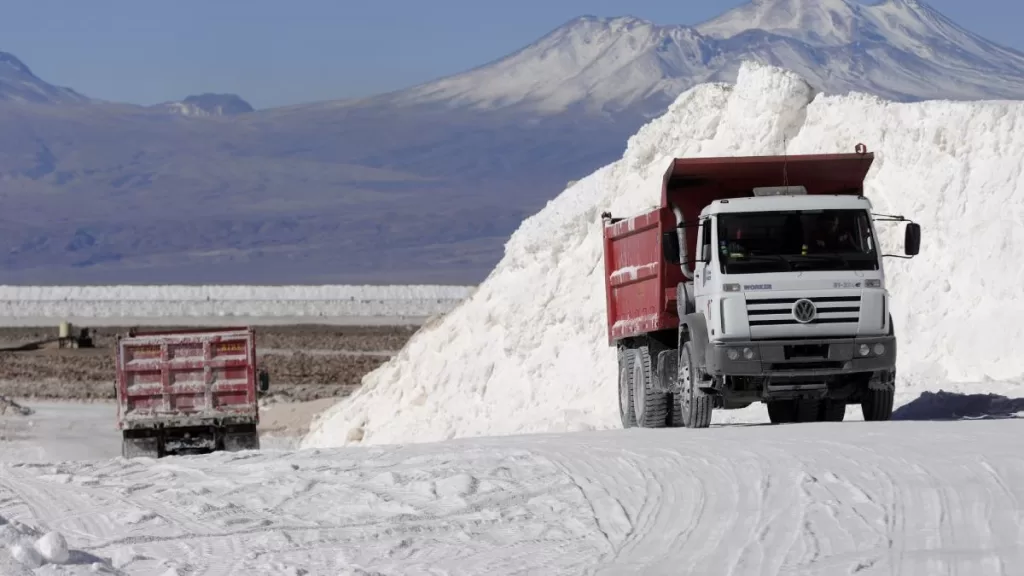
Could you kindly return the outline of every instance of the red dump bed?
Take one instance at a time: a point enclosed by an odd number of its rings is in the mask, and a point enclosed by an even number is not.
[[[251,328],[176,331],[143,333],[118,340],[116,355],[118,411],[120,428],[193,426],[220,423],[258,423],[255,335]]]
[[[663,258],[662,233],[676,231],[678,211],[687,227],[682,229],[685,241],[681,247],[681,261],[693,262],[696,252],[699,213],[714,200],[753,196],[754,187],[771,186],[804,186],[809,194],[863,194],[863,181],[873,161],[873,154],[864,151],[851,154],[699,158],[675,159],[664,175],[660,207],[636,216],[608,221],[604,229],[604,248],[608,337],[610,345],[619,339],[656,331],[677,328],[679,324],[676,305],[676,286],[692,276],[693,265],[681,266],[666,263]]]

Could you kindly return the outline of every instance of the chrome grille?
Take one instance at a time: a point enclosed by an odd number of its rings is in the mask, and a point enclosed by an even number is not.
[[[858,323],[861,309],[861,296],[837,296],[807,297],[803,296],[767,298],[755,298],[747,297],[746,304],[750,327],[765,326],[777,326],[801,324],[793,314],[794,305],[801,300],[808,300],[813,303],[816,309],[816,316],[808,324],[812,325],[831,324]]]

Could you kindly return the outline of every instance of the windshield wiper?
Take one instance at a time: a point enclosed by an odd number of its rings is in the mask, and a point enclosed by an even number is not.
[[[788,270],[792,270],[792,262],[784,256],[779,254],[752,254],[741,258],[730,258],[729,264],[741,264],[757,260],[775,262],[783,262],[786,266]]]
[[[851,266],[849,261],[843,256],[839,254],[802,254],[797,257],[813,260],[822,261],[840,261],[848,270]]]

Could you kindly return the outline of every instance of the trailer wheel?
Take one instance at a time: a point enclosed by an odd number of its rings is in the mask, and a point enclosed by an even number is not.
[[[634,350],[633,377],[633,400],[637,425],[644,428],[658,428],[665,427],[668,423],[669,403],[672,397],[668,394],[654,389],[651,357],[647,346],[642,346]]]
[[[122,456],[127,459],[142,457],[156,459],[160,457],[160,441],[159,437],[155,435],[147,436],[136,436],[130,435],[126,432],[123,432],[122,447]]]
[[[232,452],[246,450],[260,450],[260,440],[257,428],[254,423],[249,425],[237,426],[229,428],[225,431],[223,438],[223,446],[225,451]]]
[[[680,353],[678,365],[678,375],[680,391],[677,398],[682,426],[689,428],[707,428],[711,424],[714,397],[707,394],[699,388],[692,353],[692,345],[690,341],[685,341],[680,349]]]
[[[894,389],[888,389],[882,390],[864,389],[861,404],[863,417],[865,421],[886,421],[890,419],[893,410],[894,398]]]
[[[618,384],[619,394],[619,404],[620,418],[624,429],[635,427],[637,424],[633,401],[633,376],[634,350],[622,347],[619,351],[619,380]]]

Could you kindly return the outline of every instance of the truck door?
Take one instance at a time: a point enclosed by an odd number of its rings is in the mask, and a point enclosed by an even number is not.
[[[695,264],[694,286],[695,304],[695,310],[705,315],[709,329],[713,325],[709,307],[710,301],[709,294],[713,293],[713,285],[715,278],[715,269],[711,263],[714,259],[714,253],[712,239],[712,227],[714,220],[708,217],[701,219],[698,233],[697,260]]]

